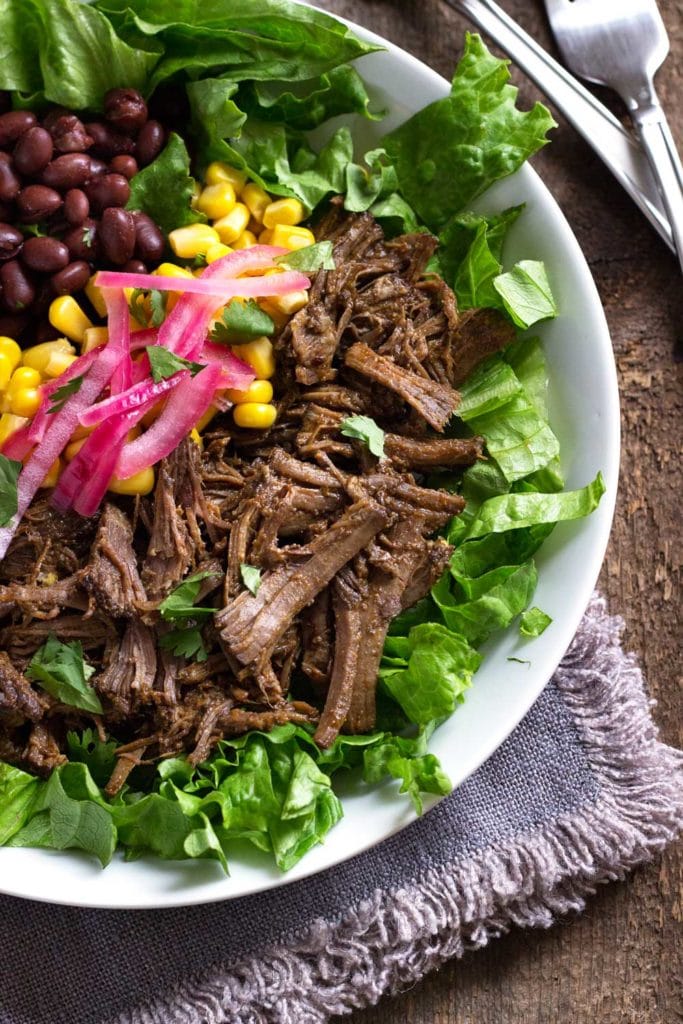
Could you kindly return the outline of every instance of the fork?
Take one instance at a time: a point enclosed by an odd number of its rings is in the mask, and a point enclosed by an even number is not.
[[[654,76],[669,52],[669,40],[655,0],[585,0],[545,0],[549,22],[565,62],[575,73],[592,82],[612,88],[625,102],[655,175],[670,222],[680,263],[683,270],[683,170],[669,126],[654,87]]]

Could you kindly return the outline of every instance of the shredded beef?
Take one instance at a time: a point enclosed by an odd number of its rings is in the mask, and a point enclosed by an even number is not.
[[[83,586],[93,595],[98,605],[112,616],[130,618],[145,605],[147,598],[138,570],[136,556],[132,546],[133,538],[132,525],[123,511],[111,504],[106,504],[101,516],[90,559],[82,577]]]

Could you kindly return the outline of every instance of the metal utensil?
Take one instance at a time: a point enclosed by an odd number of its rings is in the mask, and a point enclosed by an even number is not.
[[[635,138],[627,132],[615,116],[572,75],[549,54],[492,0],[445,0],[490,36],[515,62],[553,103],[596,152],[672,250],[674,246],[671,228],[657,184],[645,154]]]
[[[574,72],[593,82],[610,87],[620,95],[627,106],[658,183],[671,226],[679,260],[683,270],[683,170],[669,126],[654,87],[654,75],[667,56],[670,48],[666,30],[654,0],[553,0],[545,0],[549,21],[565,61]]]

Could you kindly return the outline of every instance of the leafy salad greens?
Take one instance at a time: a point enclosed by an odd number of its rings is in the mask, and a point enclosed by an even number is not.
[[[543,146],[553,118],[541,104],[519,111],[505,62],[491,55],[477,35],[469,35],[449,93],[389,134],[359,162],[348,126],[337,127],[317,151],[307,133],[340,114],[378,118],[362,80],[350,61],[374,49],[337,21],[318,11],[283,0],[205,0],[201,5],[189,0],[7,0],[0,10],[0,88],[14,91],[15,105],[63,104],[74,109],[100,109],[104,92],[117,85],[138,88],[147,96],[169,83],[185,87],[198,169],[217,159],[247,170],[249,177],[277,196],[297,196],[310,213],[338,192],[350,211],[370,210],[389,234],[426,229],[440,236],[435,270],[454,288],[460,308],[487,307],[503,311],[521,330],[558,313],[544,265],[530,259],[503,269],[505,235],[523,211],[520,206],[489,217],[468,212],[468,204]],[[446,794],[450,784],[427,746],[431,733],[461,702],[482,659],[478,646],[518,617],[521,636],[536,637],[551,624],[548,615],[530,605],[538,576],[533,556],[558,522],[589,515],[605,490],[600,476],[580,490],[564,492],[557,439],[548,421],[545,362],[539,340],[524,336],[476,370],[465,384],[452,430],[485,435],[488,456],[451,483],[466,497],[467,507],[446,532],[455,549],[447,572],[427,597],[393,621],[380,669],[379,730],[369,735],[339,737],[329,750],[319,750],[306,729],[292,724],[220,742],[209,760],[196,767],[179,758],[136,768],[113,802],[101,791],[114,767],[116,742],[102,742],[94,731],[68,734],[69,760],[44,781],[0,761],[0,844],[84,850],[107,864],[118,844],[130,859],[148,851],[164,858],[216,859],[227,871],[226,854],[234,840],[247,840],[287,870],[326,835],[343,813],[331,781],[337,771],[353,769],[369,784],[392,777],[420,811],[423,794]],[[189,207],[193,183],[187,146],[174,134],[160,156],[133,179],[130,208],[145,210],[166,229],[203,218]],[[97,696],[87,682],[92,672],[81,650],[52,638],[30,663],[34,679],[61,700],[96,712]],[[202,578],[193,576],[164,601],[160,614],[169,621],[168,649],[202,658],[198,624],[209,610],[195,604]],[[274,326],[249,304],[229,312],[217,331],[226,338],[250,325],[256,334],[271,333]],[[356,416],[345,420],[343,434],[362,439],[375,454],[383,452],[383,435],[372,419]],[[310,270],[325,265],[331,254],[324,245],[304,255],[288,258],[288,265]],[[0,480],[1,515],[12,516],[11,479]],[[259,570],[243,564],[241,577],[254,594],[260,585]],[[159,378],[177,368],[158,367]]]

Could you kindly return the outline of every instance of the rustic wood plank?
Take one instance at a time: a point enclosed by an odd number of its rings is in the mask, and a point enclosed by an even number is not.
[[[617,516],[600,584],[613,610],[625,617],[625,643],[641,657],[656,706],[653,713],[667,741],[681,744],[680,633],[680,506],[683,483],[680,424],[683,420],[680,349],[683,326],[683,290],[676,262],[587,145],[563,122],[550,145],[533,162],[562,206],[589,261],[607,313],[616,352],[622,402],[623,459]],[[449,964],[410,991],[349,1018],[356,1024],[555,1024],[670,1024],[680,1020],[683,863],[679,850],[672,850],[624,882],[601,889],[582,916],[544,933],[515,932],[461,962]],[[318,5],[357,21],[397,42],[448,77],[467,22],[437,0],[319,0]],[[671,39],[672,53],[657,81],[680,145],[683,139],[683,8],[679,0],[659,0]],[[543,45],[551,46],[540,0],[503,0],[505,6]],[[537,98],[537,92],[515,71],[525,102]],[[620,103],[601,91],[616,112]]]

